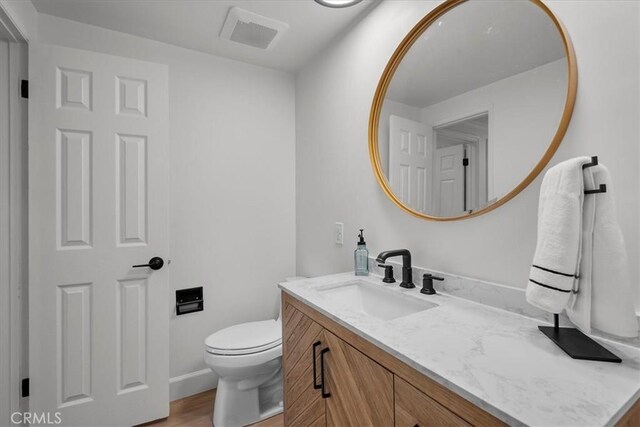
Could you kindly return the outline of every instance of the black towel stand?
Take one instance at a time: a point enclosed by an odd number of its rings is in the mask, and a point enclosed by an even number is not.
[[[554,315],[554,326],[539,326],[538,329],[550,339],[571,357],[575,359],[620,363],[621,359],[598,343],[577,329],[575,328],[559,328],[559,313]],[[599,189],[591,190],[586,190],[584,194],[594,194],[606,192],[606,184],[600,184]],[[583,169],[598,165],[598,156],[593,156],[591,162],[583,165]]]
[[[589,163],[585,163],[583,166],[582,164],[582,169],[585,169],[594,166],[598,165],[598,158],[597,156],[592,156],[591,158],[591,162]]]
[[[605,193],[606,191],[606,184],[600,184],[598,189],[589,190],[585,190],[583,194],[592,194]],[[598,165],[598,157],[596,156],[592,156],[591,160],[592,159],[590,163],[587,163],[583,165],[582,166],[583,171],[584,169]]]

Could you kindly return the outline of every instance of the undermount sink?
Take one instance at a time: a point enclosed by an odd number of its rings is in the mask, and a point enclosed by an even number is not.
[[[319,292],[334,300],[347,306],[352,310],[384,320],[391,320],[433,308],[439,305],[425,301],[385,288],[380,285],[376,285],[361,281],[352,281],[346,283],[322,289]]]

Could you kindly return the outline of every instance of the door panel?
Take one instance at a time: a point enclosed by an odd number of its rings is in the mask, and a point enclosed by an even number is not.
[[[91,379],[92,365],[90,344],[91,340],[91,320],[93,316],[91,300],[92,283],[62,286],[58,287],[58,304],[60,320],[57,333],[60,341],[58,345],[58,356],[61,360],[60,365],[60,406],[67,406],[79,403],[84,400],[91,400]]]
[[[118,246],[135,245],[146,245],[147,225],[148,218],[146,210],[147,192],[147,169],[146,165],[147,153],[147,137],[142,135],[127,135],[117,134],[116,139],[116,188],[118,193],[116,198]]]
[[[325,354],[325,362],[327,389],[331,396],[326,399],[326,406],[327,426],[390,426],[394,425],[393,388],[393,374],[334,335],[325,330],[323,334],[326,342],[326,346],[330,351]]]
[[[56,155],[57,163],[56,167],[58,172],[56,177],[57,187],[58,208],[56,228],[60,247],[73,247],[78,248],[91,246],[92,217],[91,212],[92,187],[91,183],[92,167],[91,163],[92,153],[92,132],[87,132],[57,129],[57,151]]]
[[[31,43],[30,52],[29,148],[30,352],[31,393],[29,409],[33,412],[61,412],[63,425],[133,425],[168,415],[168,342],[169,302],[167,298],[168,270],[133,269],[131,265],[144,264],[153,256],[168,257],[168,71],[166,66],[79,50]]]
[[[325,404],[319,389],[314,388],[314,382],[319,384],[319,366],[320,349],[324,346],[322,327],[305,315],[288,304],[284,303],[283,312],[284,396],[285,412],[284,411],[285,425],[294,426],[325,425]],[[314,373],[314,353],[316,369]],[[317,346],[313,345],[320,342]]]
[[[145,319],[147,318],[147,279],[127,279],[118,282],[117,292],[118,338],[117,336],[119,381],[118,394],[130,392],[146,386],[146,374],[147,346],[146,342],[147,326]]]

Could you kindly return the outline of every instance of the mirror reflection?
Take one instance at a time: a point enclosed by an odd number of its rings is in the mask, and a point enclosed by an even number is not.
[[[385,95],[378,128],[379,156],[384,175],[394,193],[407,207],[430,216],[453,217],[471,213],[496,202],[523,181],[543,156],[552,141],[560,123],[565,106],[568,84],[568,65],[562,36],[549,16],[533,2],[506,0],[469,0],[444,13],[432,23],[407,52],[394,74]]]

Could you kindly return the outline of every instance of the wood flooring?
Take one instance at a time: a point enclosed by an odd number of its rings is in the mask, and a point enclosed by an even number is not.
[[[170,407],[170,414],[167,418],[144,424],[142,425],[146,427],[150,426],[157,427],[212,427],[212,421],[213,405],[215,397],[215,389],[207,391],[188,397],[171,402]],[[260,422],[253,425],[253,427],[284,427],[284,416],[280,414]]]

